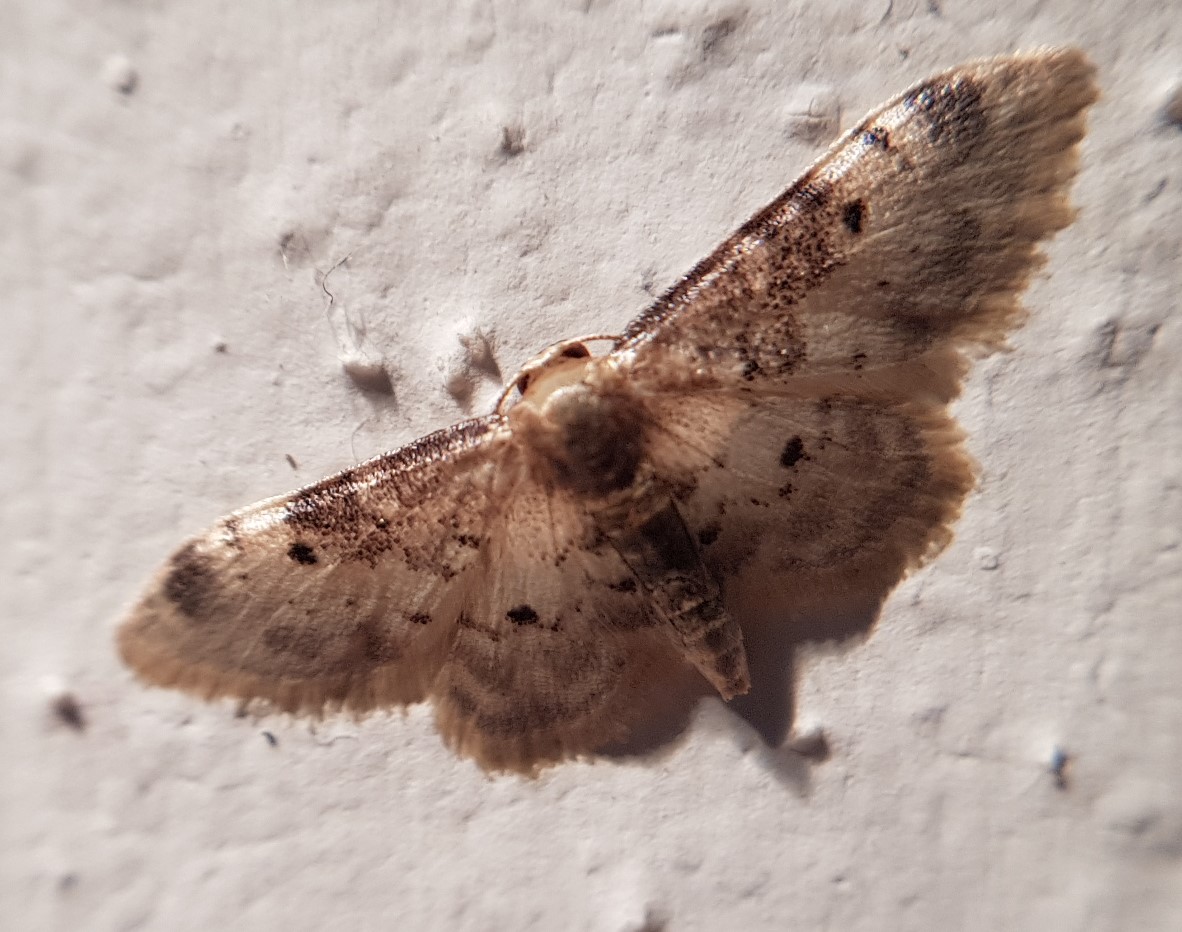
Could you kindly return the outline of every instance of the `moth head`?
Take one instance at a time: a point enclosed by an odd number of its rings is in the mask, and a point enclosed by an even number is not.
[[[602,498],[619,492],[634,484],[645,450],[645,430],[635,398],[612,380],[613,370],[603,368],[604,358],[594,358],[582,339],[555,344],[526,364],[503,395],[497,410],[506,416],[516,444],[535,480],[549,487],[557,485],[580,495]]]
[[[585,364],[576,362],[590,358],[590,352],[581,341],[565,341],[549,348],[528,362],[519,372],[515,380],[515,387],[524,398],[532,387],[536,394],[543,385],[555,381],[560,381],[564,384],[574,380],[572,376],[580,376]],[[559,387],[556,383],[549,390]],[[575,365],[571,365],[571,361],[576,361]],[[568,377],[559,379],[560,375]]]
[[[616,338],[608,337],[590,337],[563,341],[552,345],[525,364],[502,395],[497,407],[498,412],[503,413],[513,404],[522,402],[540,407],[551,394],[561,388],[582,381],[589,362],[594,358],[586,345],[587,341]]]

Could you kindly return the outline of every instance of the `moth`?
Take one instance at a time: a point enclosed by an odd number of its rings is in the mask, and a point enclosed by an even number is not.
[[[290,713],[361,712],[430,700],[445,741],[487,769],[526,772],[621,741],[641,709],[669,678],[691,668],[725,700],[747,692],[751,684],[742,625],[728,604],[735,582],[755,573],[803,604],[818,604],[861,586],[891,585],[944,547],[975,476],[950,408],[972,357],[998,349],[1024,316],[1018,297],[1044,260],[1038,244],[1074,218],[1065,194],[1076,170],[1086,108],[1097,98],[1092,66],[1080,50],[1046,50],[969,64],[925,81],[864,118],[778,198],[754,216],[597,353],[592,339],[559,341],[523,367],[489,415],[466,420],[305,488],[229,514],[172,554],[117,632],[120,655],[143,680],[205,697],[237,697]]]

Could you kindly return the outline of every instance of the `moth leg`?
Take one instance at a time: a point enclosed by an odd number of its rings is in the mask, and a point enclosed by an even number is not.
[[[706,569],[676,505],[670,501],[666,506],[638,527],[606,530],[609,540],[646,592],[658,616],[670,624],[669,634],[686,659],[728,700],[749,690],[749,675],[741,628],[724,607],[719,588]]]

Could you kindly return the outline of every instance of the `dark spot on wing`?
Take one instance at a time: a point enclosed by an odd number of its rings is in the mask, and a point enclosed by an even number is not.
[[[609,588],[614,591],[624,593],[631,593],[635,592],[637,587],[635,579],[631,577],[626,577],[617,582],[608,584]]]
[[[537,624],[539,616],[531,606],[527,605],[520,605],[510,609],[505,616],[516,625],[528,625]]]
[[[885,151],[889,151],[890,147],[890,134],[888,130],[879,126],[871,126],[863,131],[862,138],[864,143],[869,146],[879,146]]]
[[[401,653],[393,641],[387,637],[377,622],[370,621],[359,624],[355,636],[359,642],[363,659],[372,665],[381,665],[395,662],[400,658]]]
[[[290,546],[287,553],[290,559],[302,565],[315,565],[318,561],[317,557],[312,547],[302,542],[297,541]]]
[[[425,612],[415,612],[409,616],[409,620],[414,624],[421,625],[427,625],[431,623],[432,619],[431,615]]]
[[[716,524],[711,524],[700,529],[697,534],[697,538],[700,545],[704,546],[708,546],[714,543],[719,537],[721,530],[720,526]]]
[[[854,234],[861,234],[863,227],[863,223],[865,208],[865,203],[861,199],[848,203],[843,210],[842,221],[849,231]]]
[[[906,98],[905,104],[924,113],[928,121],[928,135],[930,143],[937,145],[968,146],[984,131],[986,121],[979,87],[971,78],[962,75],[954,81],[929,84],[917,89]]]
[[[171,558],[169,572],[164,581],[163,588],[165,597],[176,606],[181,613],[194,620],[208,615],[218,591],[217,577],[211,559],[200,552],[195,541],[185,546]]]
[[[783,450],[780,456],[780,463],[785,468],[792,469],[805,455],[802,439],[798,436],[794,436],[787,441]]]

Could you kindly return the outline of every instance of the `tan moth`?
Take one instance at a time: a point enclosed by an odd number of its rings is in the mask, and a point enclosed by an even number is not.
[[[816,601],[861,585],[891,585],[946,544],[974,474],[949,408],[972,356],[999,348],[1024,316],[1018,297],[1043,260],[1037,244],[1073,219],[1065,193],[1076,171],[1085,110],[1097,97],[1091,65],[1079,50],[1050,50],[966,65],[926,81],[869,115],[799,179],[593,356],[582,339],[559,342],[521,369],[491,415],[467,420],[301,490],[236,511],[182,546],[166,563],[117,633],[122,657],[145,681],[203,695],[258,700],[286,712],[361,711],[431,700],[443,738],[486,768],[534,772],[540,765],[595,751],[626,735],[639,709],[667,678],[693,668],[727,700],[750,688],[744,633],[726,599],[733,582],[755,572],[794,597]]]

